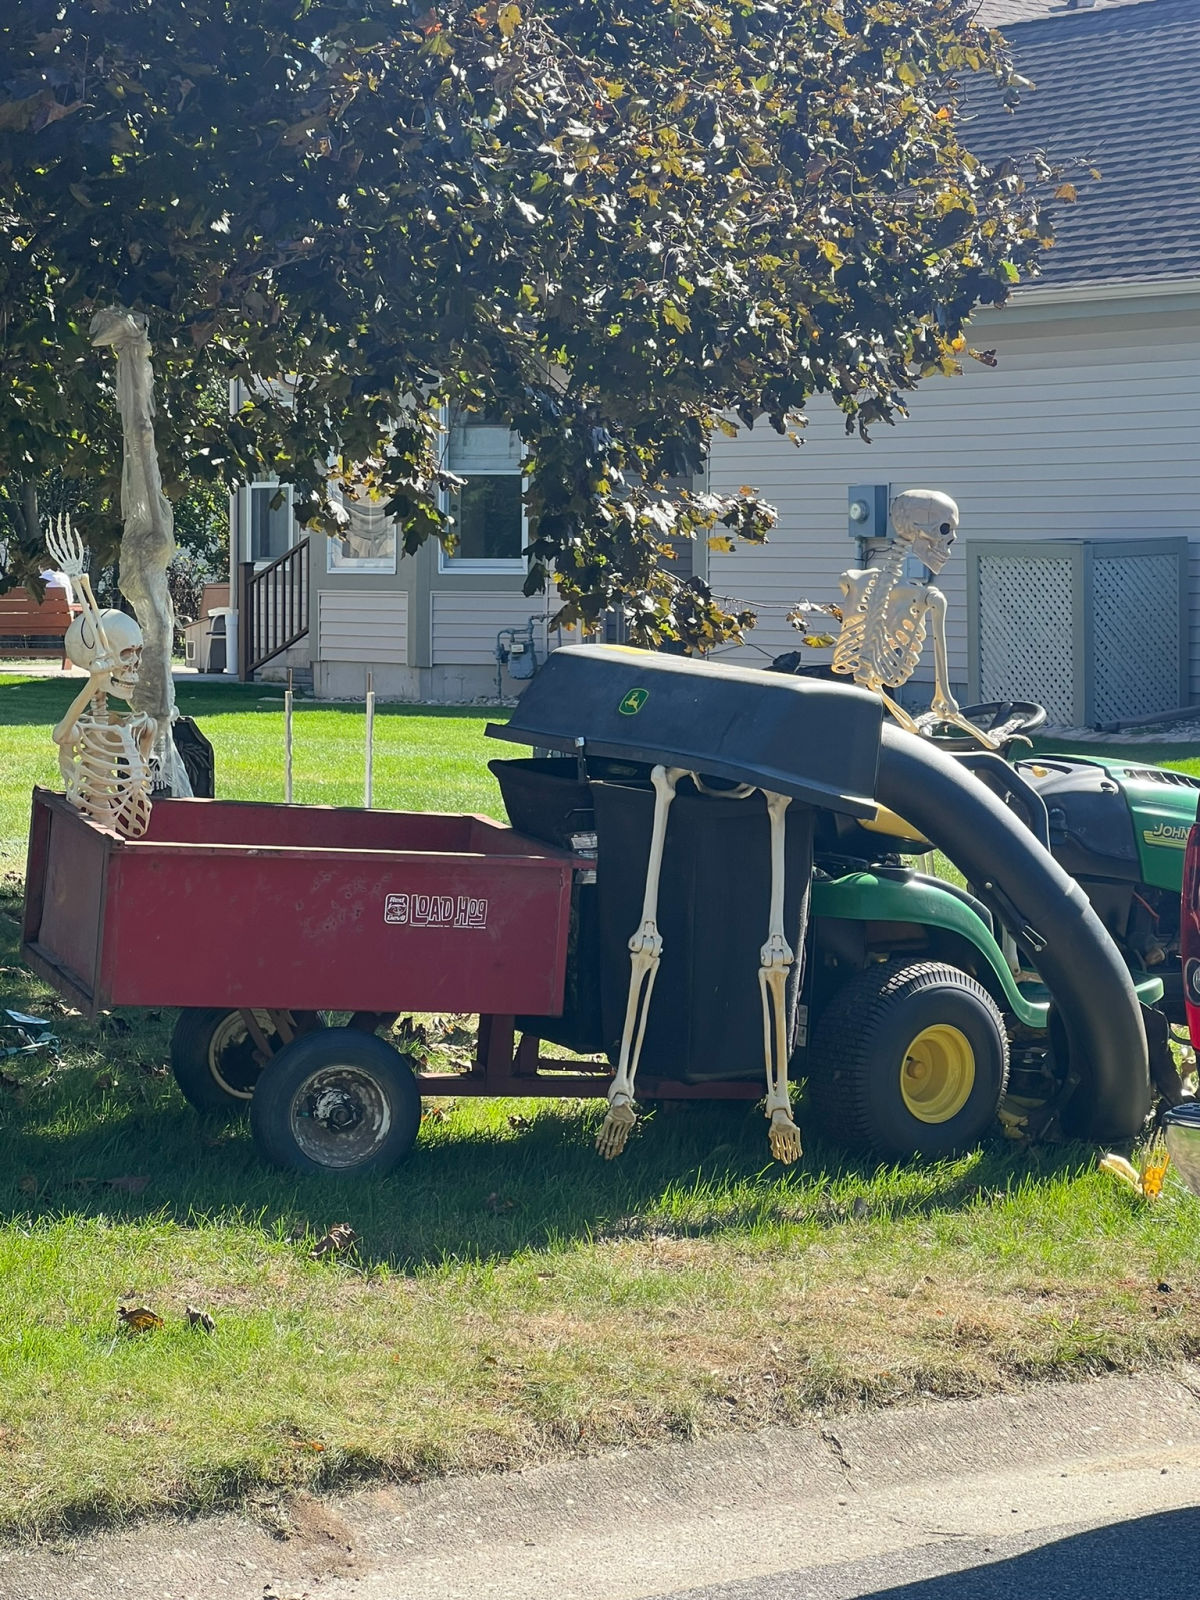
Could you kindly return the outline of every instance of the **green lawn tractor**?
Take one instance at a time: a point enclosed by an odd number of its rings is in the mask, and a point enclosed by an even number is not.
[[[921,795],[925,826],[918,828],[885,806],[873,823],[826,816],[817,831],[810,960],[798,1072],[807,1077],[814,1115],[827,1132],[844,1142],[896,1157],[915,1148],[928,1155],[948,1154],[982,1134],[998,1112],[1010,1131],[1048,1134],[1089,1132],[1089,1089],[1046,981],[1044,934],[1019,903],[1021,868],[1003,842],[999,859],[975,837],[970,786],[986,786],[1080,887],[1129,970],[1141,1008],[1154,1090],[1169,1105],[1183,1097],[1170,1046],[1171,1027],[1186,1027],[1180,952],[1180,901],[1185,845],[1196,814],[1200,782],[1179,772],[1096,756],[1032,752],[1028,738],[1046,721],[1041,706],[1009,703],[969,707],[965,714],[996,738],[1003,753],[989,754],[954,730],[930,741],[932,755],[946,752],[961,774],[957,799],[949,789],[935,806]],[[962,887],[931,874],[932,839],[967,878]],[[1089,1005],[1102,1018],[1108,997],[1095,992]]]

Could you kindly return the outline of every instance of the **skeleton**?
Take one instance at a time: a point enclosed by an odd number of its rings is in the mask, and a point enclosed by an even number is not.
[[[939,723],[958,727],[989,748],[997,748],[996,742],[963,717],[949,687],[945,595],[928,581],[904,581],[905,560],[913,556],[937,577],[950,554],[958,524],[958,508],[951,498],[931,490],[907,490],[896,497],[889,510],[895,534],[876,566],[844,572],[839,586],[845,599],[841,632],[834,647],[832,669],[877,693],[896,720],[911,732],[920,733]],[[919,663],[928,630],[933,633],[935,688],[929,712],[915,720],[884,691],[905,684]]]
[[[657,765],[650,774],[656,797],[641,923],[629,942],[632,972],[616,1074],[608,1092],[608,1109],[596,1141],[599,1152],[608,1160],[621,1153],[637,1120],[634,1109],[635,1083],[655,978],[661,961],[663,942],[657,926],[658,898],[668,818],[680,777],[690,776],[698,789],[707,792],[704,782],[697,774]],[[792,1117],[787,1075],[789,1048],[786,1025],[785,992],[794,953],[786,941],[784,914],[786,812],[790,798],[765,791],[771,838],[771,891],[767,940],[761,948],[759,978],[763,1009],[767,1090],[765,1113],[770,1122],[768,1138],[772,1155],[781,1162],[792,1163],[801,1156],[801,1135]],[[742,799],[756,792],[752,785],[742,785],[731,791],[721,791],[724,798]]]
[[[126,715],[109,711],[108,694],[129,702],[138,683],[144,640],[138,622],[122,612],[98,608],[85,567],[83,546],[64,515],[47,533],[46,543],[52,562],[69,577],[81,598],[82,612],[69,626],[63,643],[70,660],[89,671],[89,679],[53,732],[68,800],[89,820],[129,837],[140,837],[148,828],[153,774],[152,756],[158,729],[157,719],[141,713]]]

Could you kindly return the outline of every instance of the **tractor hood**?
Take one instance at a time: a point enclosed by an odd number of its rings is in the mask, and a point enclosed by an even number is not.
[[[882,707],[879,697],[851,685],[780,675],[620,646],[567,646],[554,652],[524,693],[508,724],[490,724],[486,732],[492,737],[554,751],[685,768],[706,777],[748,784],[853,817],[873,817]]]
[[[1178,891],[1189,830],[1196,819],[1200,781],[1174,770],[1079,756],[1046,755],[1027,758],[1014,764],[1022,777],[1041,794],[1047,806],[1052,847],[1057,858],[1073,876],[1113,878]]]

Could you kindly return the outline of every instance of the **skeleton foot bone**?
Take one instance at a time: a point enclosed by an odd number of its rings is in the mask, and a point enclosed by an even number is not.
[[[656,922],[659,888],[668,815],[678,781],[685,769],[658,767],[654,768],[650,777],[656,794],[641,924],[628,943],[631,956],[631,979],[616,1075],[608,1093],[609,1107],[596,1141],[597,1150],[608,1160],[621,1153],[637,1118],[633,1106],[636,1071],[641,1052],[654,982],[661,959],[662,941]]]

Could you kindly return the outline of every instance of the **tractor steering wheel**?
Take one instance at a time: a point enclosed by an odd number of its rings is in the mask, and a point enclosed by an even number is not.
[[[1041,728],[1047,720],[1047,710],[1035,702],[1011,700],[970,705],[961,708],[960,715],[986,733],[1005,751],[1017,738],[1029,735]],[[923,717],[919,720],[923,733],[941,747],[950,751],[978,750],[979,745],[955,726]]]

